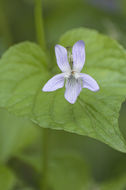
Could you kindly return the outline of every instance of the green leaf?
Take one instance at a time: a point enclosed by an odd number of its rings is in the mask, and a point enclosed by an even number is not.
[[[14,112],[18,115],[22,115],[23,116],[25,115],[30,116],[32,110],[34,106],[34,102],[36,98],[37,92],[41,90],[41,82],[45,77],[47,72],[46,71],[44,67],[46,64],[46,59],[45,54],[41,51],[40,47],[32,43],[26,42],[27,43],[22,43],[11,48],[5,53],[0,62],[0,75],[1,73],[0,82],[0,87],[1,85],[0,94],[0,105],[4,107],[8,107],[9,110]]]
[[[0,189],[3,190],[13,190],[14,187],[16,183],[16,179],[12,172],[6,167],[1,165],[0,166]]]
[[[9,158],[18,153],[24,148],[25,148],[35,140],[38,136],[39,131],[35,127],[32,122],[29,122],[28,120],[20,118],[8,113],[8,112],[4,110],[0,110],[0,162],[6,162]]]
[[[119,113],[121,105],[125,98],[126,92],[125,83],[126,85],[126,66],[125,62],[126,58],[126,54],[123,48],[115,41],[95,31],[81,28],[73,30],[65,34],[61,39],[60,43],[65,46],[72,46],[76,41],[80,40],[84,40],[86,45],[86,61],[85,66],[82,72],[87,73],[97,80],[100,86],[100,91],[96,93],[92,92],[87,89],[83,89],[77,101],[74,105],[70,105],[64,98],[64,89],[59,90],[51,93],[44,93],[42,97],[40,94],[36,100],[35,114],[37,112],[36,119],[42,127],[43,126],[58,129],[63,129],[67,131],[72,132],[83,135],[86,135],[99,140],[122,152],[126,152],[126,146],[125,141],[119,129],[118,125],[118,121]],[[42,111],[42,107],[46,107],[46,109]],[[38,103],[41,102],[41,104]]]
[[[100,86],[100,91],[96,93],[92,92],[87,89],[83,89],[76,103],[72,105],[67,102],[64,97],[64,89],[61,89],[54,92],[46,93],[41,91],[41,89],[45,83],[51,76],[46,67],[47,63],[47,59],[46,56],[39,46],[28,42],[17,45],[11,48],[5,53],[0,62],[0,106],[6,107],[10,111],[19,115],[26,116],[41,126],[53,129],[64,130],[82,135],[86,135],[101,141],[118,150],[126,153],[126,146],[124,138],[122,136],[118,127],[118,118],[121,105],[125,98],[126,90],[125,86],[126,82],[126,66],[125,62],[126,58],[126,54],[123,48],[118,43],[111,39],[92,30],[82,28],[70,31],[63,36],[60,43],[65,46],[72,46],[77,40],[84,40],[86,45],[86,63],[83,72],[87,73],[97,80],[97,81]]]

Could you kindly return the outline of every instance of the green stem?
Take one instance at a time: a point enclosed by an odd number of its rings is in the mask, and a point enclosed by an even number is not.
[[[34,14],[35,18],[36,34],[37,39],[38,43],[41,47],[42,49],[46,50],[46,46],[44,30],[43,22],[42,5],[42,0],[35,0],[35,10]],[[40,189],[43,190],[47,190],[47,177],[48,161],[48,129],[42,128],[42,172],[40,182]]]
[[[42,134],[42,151],[43,149],[42,155],[42,159],[43,157],[42,162],[42,167],[43,165],[42,169],[43,173],[42,171],[42,181],[40,183],[40,189],[43,190],[47,190],[47,178],[48,164],[48,139],[49,141],[48,136],[48,129],[43,128],[42,131],[43,129]]]
[[[5,40],[4,40],[7,44],[8,46],[12,45],[12,41],[13,42],[11,34],[9,25],[6,13],[5,5],[6,7],[6,2],[5,2],[2,0],[0,2],[0,22],[2,35],[3,35]]]
[[[44,31],[44,24],[42,10],[42,0],[35,0],[35,20],[36,30],[36,34],[37,40],[39,44],[42,48],[43,49],[45,50],[46,48],[45,36]]]

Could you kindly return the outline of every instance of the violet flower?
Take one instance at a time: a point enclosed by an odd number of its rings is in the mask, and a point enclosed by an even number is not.
[[[67,53],[67,49],[60,45],[56,45],[55,48],[55,52],[58,66],[62,72],[61,74],[58,74],[51,78],[44,86],[42,90],[47,92],[56,90],[63,87],[65,82],[65,89],[66,87],[65,96],[66,100],[72,104],[74,104],[76,101],[82,89],[83,88],[87,88],[90,90],[95,92],[99,90],[99,86],[95,80],[90,76],[88,74],[80,73],[84,65],[85,61],[85,46],[84,42],[80,40],[73,45],[72,49],[72,53],[71,54],[69,50]],[[69,59],[69,63],[68,61]]]

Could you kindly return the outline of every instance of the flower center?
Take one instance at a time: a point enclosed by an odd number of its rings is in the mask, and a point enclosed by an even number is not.
[[[71,72],[71,76],[75,78],[75,79],[79,79],[80,77],[80,73],[76,71],[72,70]]]
[[[71,74],[74,75],[75,73],[75,71],[71,71]]]

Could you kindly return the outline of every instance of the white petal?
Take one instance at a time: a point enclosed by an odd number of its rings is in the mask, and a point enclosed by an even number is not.
[[[80,72],[82,69],[84,65],[85,61],[85,45],[83,41],[81,40],[77,42],[76,42],[73,47],[72,49],[73,61],[73,70]]]
[[[72,104],[74,104],[75,103],[77,98],[81,91],[82,87],[81,86],[81,82],[75,79],[68,79],[66,83],[66,87],[65,96],[66,100]]]
[[[63,87],[64,85],[64,74],[62,73],[63,74],[58,74],[51,78],[44,86],[42,90],[43,91],[49,92],[50,91],[54,91],[58,89]]]
[[[57,63],[59,67],[62,72],[66,72],[71,70],[68,60],[66,47],[65,49],[64,47],[60,45],[56,45],[55,47],[55,51],[57,62]]]
[[[95,92],[99,90],[99,86],[95,80],[89,75],[87,74],[80,73],[81,79],[82,77],[83,84],[83,88],[88,88],[90,90]]]

